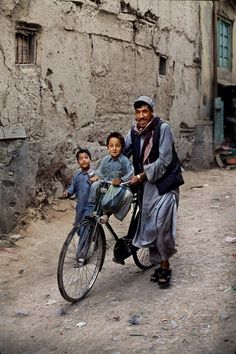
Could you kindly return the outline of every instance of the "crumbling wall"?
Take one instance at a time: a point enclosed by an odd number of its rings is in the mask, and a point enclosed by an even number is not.
[[[107,134],[112,130],[118,130],[125,134],[133,121],[133,101],[140,93],[152,96],[156,102],[156,112],[165,119],[169,120],[175,132],[178,150],[182,160],[189,167],[194,159],[194,144],[199,115],[201,82],[200,75],[199,1],[103,0],[53,0],[3,0],[0,4],[0,25],[1,29],[0,48],[0,126],[20,124],[25,128],[29,143],[37,143],[39,156],[36,180],[31,182],[51,190],[59,178],[65,186],[76,166],[74,155],[77,145],[89,147],[92,152],[93,160],[98,160],[106,151],[105,142]],[[37,27],[36,64],[15,64],[15,27],[19,23],[32,24]],[[160,56],[166,59],[166,72],[163,76],[159,74]]]
[[[37,164],[39,156],[37,143],[31,143],[27,140],[24,128],[15,125],[14,129],[10,127],[6,128],[0,127],[0,212],[0,234],[9,233],[17,224],[24,214],[25,208],[34,201],[36,190],[35,180],[37,171]]]

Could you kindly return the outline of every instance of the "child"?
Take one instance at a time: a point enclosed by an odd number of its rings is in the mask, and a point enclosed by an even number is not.
[[[113,181],[102,201],[103,210],[105,214],[101,216],[100,221],[103,223],[107,223],[110,215],[114,213],[115,217],[122,221],[127,214],[130,208],[133,197],[133,195],[129,188],[120,187],[120,183],[129,181],[133,175],[134,170],[132,165],[128,158],[123,155],[122,152],[125,144],[123,136],[117,132],[112,132],[107,138],[106,144],[108,149],[109,154],[102,159],[100,166],[93,177],[90,179],[92,183],[89,200],[88,209],[91,214],[94,210],[99,193],[100,184],[99,179]],[[107,203],[104,203],[105,199]]]
[[[76,157],[78,164],[80,168],[74,176],[70,185],[66,191],[63,194],[64,197],[69,197],[75,194],[77,199],[76,211],[75,224],[79,224],[82,220],[84,218],[87,207],[90,190],[91,185],[90,180],[90,176],[93,172],[90,168],[91,159],[91,155],[89,151],[85,149],[80,148],[78,152],[76,153]]]

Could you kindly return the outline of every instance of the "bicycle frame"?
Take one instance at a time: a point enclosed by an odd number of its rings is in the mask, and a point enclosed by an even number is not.
[[[137,227],[138,217],[139,219],[139,214],[137,197],[135,194],[132,204],[133,204],[133,208],[132,215],[128,230],[127,235],[124,237],[127,239],[132,240],[136,231]],[[109,222],[106,224],[105,225],[116,241],[120,239],[119,238]]]
[[[98,275],[102,268],[105,259],[106,249],[106,239],[103,225],[100,219],[102,212],[101,204],[102,194],[101,194],[94,212],[92,216],[88,216],[80,223],[74,226],[68,235],[62,247],[59,258],[57,272],[58,287],[61,294],[65,300],[72,302],[76,302],[84,298],[94,285]],[[110,224],[104,224],[115,240],[115,244],[113,252],[114,257],[112,261],[125,265],[124,260],[132,255],[134,262],[138,268],[145,270],[149,269],[153,266],[150,262],[148,248],[140,249],[132,246],[132,240],[135,234],[138,224],[139,214],[137,193],[135,193],[132,204],[132,215],[127,235],[119,238]],[[82,239],[81,248],[79,245]],[[103,193],[107,192],[104,188]]]

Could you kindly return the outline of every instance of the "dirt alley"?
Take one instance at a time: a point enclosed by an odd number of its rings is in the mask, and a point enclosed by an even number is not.
[[[173,354],[177,353],[206,354],[236,354],[236,313],[235,309],[236,297],[236,243],[226,242],[225,237],[236,237],[236,170],[213,169],[201,172],[184,172],[186,183],[181,189],[177,234],[178,252],[172,259],[171,263],[173,274],[171,286],[167,289],[160,289],[148,279],[154,270],[140,271],[130,258],[123,267],[112,262],[112,240],[108,239],[109,245],[104,266],[93,289],[84,300],[76,304],[70,304],[63,300],[58,290],[56,276],[59,251],[65,238],[71,227],[74,216],[73,201],[57,201],[47,212],[46,218],[34,218],[25,230],[17,232],[24,237],[17,241],[15,248],[0,248],[0,354],[45,354],[49,353],[62,354],[127,354],[132,353],[141,354],[150,353]],[[119,233],[123,237],[127,225],[113,220]],[[134,326],[128,321],[135,316],[137,320]]]

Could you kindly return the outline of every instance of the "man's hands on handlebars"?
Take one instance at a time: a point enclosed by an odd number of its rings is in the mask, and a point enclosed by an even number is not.
[[[143,182],[145,179],[146,181],[146,176],[145,172],[143,172],[137,175],[132,177],[130,183],[132,185],[136,185]]]

